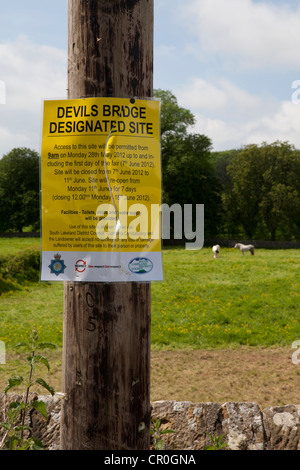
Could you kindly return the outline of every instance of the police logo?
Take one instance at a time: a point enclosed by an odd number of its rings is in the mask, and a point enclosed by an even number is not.
[[[61,255],[57,254],[55,255],[54,256],[54,260],[51,260],[51,264],[48,266],[50,269],[51,273],[55,274],[57,276],[64,273],[64,269],[66,269],[66,267],[63,260],[59,259],[61,258]]]

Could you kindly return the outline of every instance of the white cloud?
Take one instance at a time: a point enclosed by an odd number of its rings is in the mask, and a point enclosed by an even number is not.
[[[249,67],[271,66],[276,67],[290,67],[294,69],[298,66],[298,58],[300,46],[300,7],[295,11],[283,2],[278,6],[268,2],[261,2],[257,3],[250,0],[192,0],[188,3],[184,2],[179,8],[179,14],[190,32],[197,37],[200,44],[199,50],[202,57],[203,48],[207,54],[219,54],[224,60],[237,58],[241,60],[238,66]],[[197,50],[195,45],[192,45],[194,52]]]
[[[6,104],[0,106],[0,156],[17,146],[32,146],[39,151],[42,114],[42,103],[43,99],[64,98],[66,94],[67,71],[66,64],[67,52],[55,48],[36,44],[28,40],[27,36],[20,36],[13,42],[0,43],[0,79],[5,83],[6,97]]]
[[[17,131],[13,132],[8,128],[4,126],[0,125],[0,140],[1,144],[0,145],[2,150],[0,156],[0,158],[6,153],[12,149],[12,148],[19,147],[30,147],[31,142],[29,138],[28,134],[19,132]]]
[[[251,143],[251,139],[257,142],[258,140],[275,141],[277,140],[288,141],[293,144],[298,148],[300,148],[300,137],[299,133],[300,123],[300,106],[295,104],[290,101],[283,101],[278,108],[277,112],[271,115],[263,115],[260,120],[248,124],[249,129],[248,132],[248,143]]]
[[[196,123],[191,132],[205,134],[211,139],[214,150],[222,150],[238,148],[247,144],[260,144],[263,142],[271,143],[278,140],[283,141],[287,141],[300,150],[300,136],[299,132],[300,124],[300,105],[295,104],[290,101],[285,101],[277,104],[276,112],[265,112],[258,116],[247,121],[231,120],[224,120],[216,118],[209,118],[201,113],[195,113]]]
[[[198,77],[194,77],[183,86],[175,89],[175,94],[178,99],[185,107],[192,108],[197,111],[206,112],[211,115],[222,117],[239,116],[239,120],[243,116],[247,119],[257,113],[267,103],[263,103],[261,99],[240,88],[225,78],[216,79],[210,82]]]
[[[196,114],[196,124],[191,131],[194,133],[203,134],[207,136],[211,139],[213,150],[225,150],[230,149],[239,148],[242,137],[243,137],[238,129],[226,122],[219,119],[215,119],[209,118],[201,114]]]
[[[222,88],[201,78],[194,77],[183,86],[178,88],[174,90],[178,101],[184,103],[185,107],[205,110],[211,112],[225,108],[228,100],[224,91]]]

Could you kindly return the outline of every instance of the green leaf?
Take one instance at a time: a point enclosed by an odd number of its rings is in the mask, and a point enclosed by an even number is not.
[[[29,363],[33,370],[34,370],[37,363],[43,363],[47,368],[49,372],[50,368],[50,365],[48,361],[44,356],[40,355],[36,355],[34,356],[28,356],[27,359]]]
[[[176,431],[170,429],[166,429],[164,430],[160,430],[160,434],[177,433],[176,432]]]
[[[27,426],[17,426],[16,428],[15,426],[15,431],[19,432],[27,430],[31,431],[31,427]]]
[[[159,440],[156,442],[156,446],[157,450],[163,450],[164,446],[164,442],[163,440]]]
[[[37,410],[47,419],[48,417],[46,408],[46,404],[41,400],[36,400],[31,403],[31,404],[33,408]]]
[[[7,423],[3,422],[5,423],[0,423],[0,427],[2,427],[9,431],[10,427],[9,423]]]
[[[57,345],[54,344],[50,342],[42,342],[37,345],[37,349],[41,349],[52,348],[52,349],[57,348]]]
[[[43,387],[50,392],[52,396],[56,393],[55,392],[53,388],[45,382],[45,380],[41,378],[39,378],[34,381]]]
[[[8,383],[6,387],[5,388],[4,392],[6,395],[8,391],[14,387],[19,386],[24,380],[22,376],[15,376],[8,379]]]
[[[44,447],[42,443],[39,439],[35,438],[32,438],[33,443],[32,448],[32,450],[44,450]]]
[[[48,371],[50,370],[50,365],[48,361],[44,356],[40,355],[36,355],[35,358],[36,362],[39,362],[43,364],[47,367]]]
[[[34,370],[35,366],[35,357],[31,355],[29,355],[28,357],[27,355],[27,360],[29,363],[32,369]]]
[[[15,347],[21,347],[25,346],[26,347],[30,350],[31,350],[31,345],[30,347],[29,343],[23,342],[21,342],[17,344],[16,343]]]
[[[222,448],[227,446],[227,443],[223,441],[223,439],[225,436],[225,434],[224,434],[220,436],[215,436],[208,433],[207,433],[212,443],[211,445],[208,445],[204,447],[204,450],[218,450]]]
[[[19,402],[13,401],[15,402],[11,402],[8,407],[9,410],[17,409],[18,408],[23,409],[24,402],[22,401],[23,402]]]
[[[17,447],[19,441],[18,440],[16,437],[13,436],[9,438],[6,442],[6,444],[10,451],[11,450],[15,450]]]

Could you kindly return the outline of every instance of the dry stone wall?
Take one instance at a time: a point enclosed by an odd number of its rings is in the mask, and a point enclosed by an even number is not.
[[[300,450],[300,405],[289,405],[278,407],[272,407],[261,410],[256,403],[242,403],[228,402],[224,404],[214,403],[194,403],[187,401],[180,402],[176,401],[157,401],[152,403],[152,418],[161,420],[161,429],[173,429],[174,433],[163,435],[167,450],[203,450],[205,446],[211,444],[210,436],[224,436],[222,440],[228,444],[224,449],[233,450]],[[48,450],[59,450],[60,430],[61,398],[43,396],[38,399],[43,399],[47,405],[48,417],[48,422],[36,411],[31,414],[29,423],[32,427],[34,436],[40,439]],[[6,397],[0,393],[0,422],[4,420],[4,409],[7,404],[17,398],[14,394]],[[0,442],[4,432],[0,431]]]

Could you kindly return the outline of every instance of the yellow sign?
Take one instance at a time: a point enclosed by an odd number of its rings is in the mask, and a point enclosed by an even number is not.
[[[115,98],[90,98],[86,99],[45,101],[44,108],[41,161],[42,221],[42,280],[106,281],[157,280],[162,279],[160,225],[161,186],[160,133],[160,102],[153,100],[134,100]]]

